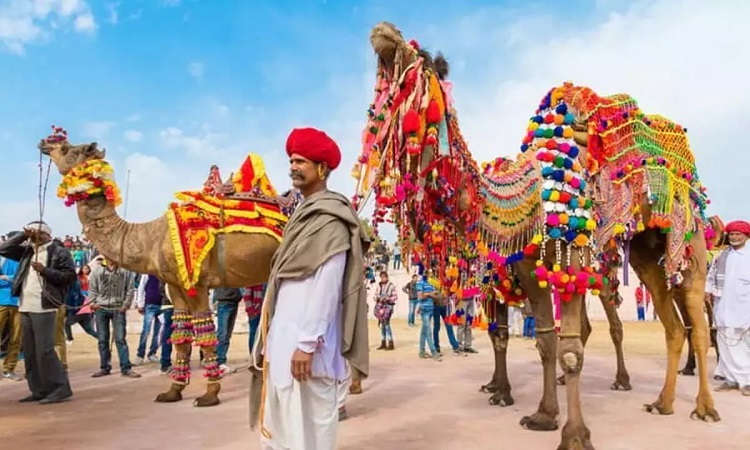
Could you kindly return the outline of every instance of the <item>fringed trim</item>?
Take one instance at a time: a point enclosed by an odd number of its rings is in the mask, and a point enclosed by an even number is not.
[[[189,358],[185,356],[180,356],[178,355],[175,359],[175,361],[172,367],[171,375],[172,379],[175,383],[185,385],[189,384],[190,376],[190,371]]]
[[[200,313],[193,316],[192,324],[195,337],[195,345],[199,347],[210,347],[218,344],[215,325],[211,315],[210,310],[206,312]]]
[[[219,365],[217,361],[217,356],[214,354],[210,355],[206,355],[203,361],[204,377],[209,380],[221,378],[222,372]]]
[[[193,321],[191,314],[186,310],[175,310],[173,316],[172,333],[170,339],[170,343],[177,345],[182,344],[191,344],[193,341]]]

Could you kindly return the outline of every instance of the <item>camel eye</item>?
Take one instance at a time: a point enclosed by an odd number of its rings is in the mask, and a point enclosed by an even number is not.
[[[61,148],[60,146],[60,151],[63,156],[67,155],[69,148],[66,146],[62,146]]]

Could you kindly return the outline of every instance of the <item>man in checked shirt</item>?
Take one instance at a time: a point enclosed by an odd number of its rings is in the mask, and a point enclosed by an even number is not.
[[[252,352],[253,347],[260,322],[262,305],[266,290],[266,284],[258,284],[260,285],[250,286],[245,288],[243,294],[243,300],[248,319],[248,344],[249,352]]]

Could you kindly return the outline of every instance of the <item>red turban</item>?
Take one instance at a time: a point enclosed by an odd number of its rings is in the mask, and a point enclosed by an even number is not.
[[[288,137],[286,144],[286,149],[287,155],[297,154],[316,163],[326,163],[329,169],[333,170],[337,168],[341,161],[341,153],[339,148],[335,141],[328,136],[325,132],[312,128],[294,128]]]
[[[739,221],[733,221],[727,224],[725,228],[725,232],[728,233],[737,232],[742,233],[750,237],[750,223],[741,220]]]

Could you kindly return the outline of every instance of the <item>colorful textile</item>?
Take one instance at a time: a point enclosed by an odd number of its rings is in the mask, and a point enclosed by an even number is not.
[[[258,316],[261,312],[267,286],[266,284],[257,285],[246,287],[243,292],[243,299],[246,313],[250,319],[251,318]]]
[[[213,248],[217,234],[238,232],[245,233],[259,233],[271,236],[281,241],[283,227],[287,220],[276,204],[252,201],[220,199],[197,192],[182,192],[175,195],[180,202],[172,203],[167,214],[171,236],[179,270],[180,280],[186,290],[193,289],[200,277],[202,264]]]

